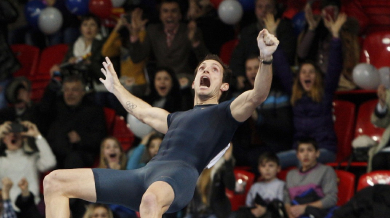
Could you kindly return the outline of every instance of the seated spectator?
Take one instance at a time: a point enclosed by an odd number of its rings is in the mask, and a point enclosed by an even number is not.
[[[99,33],[100,23],[99,18],[93,15],[86,15],[82,17],[80,29],[81,35],[75,42],[69,46],[69,49],[65,56],[62,65],[54,65],[50,70],[51,76],[56,72],[60,72],[63,74],[67,74],[71,73],[82,74],[85,80],[88,84],[91,89],[93,84],[100,84],[99,78],[103,76],[100,70],[103,59],[101,55],[101,51],[103,44],[102,38]]]
[[[378,98],[378,103],[375,110],[371,116],[371,121],[374,125],[382,128],[386,128],[386,130],[383,134],[381,139],[379,145],[372,147],[369,151],[369,158],[367,172],[378,170],[390,170],[390,155],[389,150],[390,134],[388,133],[390,126],[389,118],[390,114],[389,110],[390,102],[390,91],[386,89],[383,85],[379,85],[377,92]]]
[[[88,167],[92,166],[96,157],[98,156],[100,143],[107,133],[103,108],[95,105],[85,96],[85,85],[80,75],[72,75],[64,78],[62,85],[54,79],[50,82],[41,101],[41,113],[45,115],[40,118],[45,120],[45,124],[47,131],[47,139],[57,159],[57,168],[64,168],[68,169],[73,168]],[[62,88],[63,96],[61,92]]]
[[[194,21],[190,22],[188,26],[180,22],[182,18],[179,1],[175,0],[162,0],[160,8],[160,17],[161,23],[155,24],[150,24],[146,29],[146,38],[142,43],[139,37],[139,33],[145,28],[146,20],[142,20],[142,14],[138,13],[132,13],[132,18],[130,32],[130,43],[129,50],[134,64],[144,60],[152,53],[156,60],[157,67],[164,66],[169,66],[173,68],[174,72],[178,74],[183,73],[187,73],[191,74],[195,68],[197,61],[191,62],[191,54],[195,54],[197,60],[200,61],[205,57],[208,51],[203,43],[200,31],[198,30]]]
[[[181,90],[179,82],[176,76],[174,71],[170,68],[166,67],[161,67],[156,70],[156,72],[151,79],[150,88],[150,94],[142,98],[152,106],[162,108],[166,110],[171,113],[178,111],[183,111],[191,109],[194,105],[193,98],[190,87],[189,85]]]
[[[133,169],[137,169],[142,167],[146,165],[158,152],[161,143],[163,138],[163,135],[159,133],[155,132],[151,132],[142,138],[142,140],[138,146],[129,152],[129,158],[126,169],[128,170]]]
[[[107,205],[101,204],[97,204],[91,204],[87,206],[87,209],[83,217],[84,218],[114,218],[112,211],[111,211]]]
[[[280,172],[279,160],[275,153],[265,152],[258,157],[258,170],[261,175],[261,181],[254,183],[251,187],[247,195],[246,200],[246,204],[247,208],[242,208],[235,212],[233,214],[230,218],[240,218],[271,217],[287,217],[283,202],[287,199],[289,199],[287,190],[285,184],[285,182],[280,180],[276,177],[278,172]]]
[[[307,3],[305,10],[305,16],[308,27],[306,31],[302,33],[302,37],[298,46],[297,54],[300,61],[308,60],[312,60],[318,65],[322,72],[325,72],[329,64],[329,51],[331,42],[333,37],[333,31],[328,27],[329,21],[337,21],[341,15],[343,20],[347,16],[343,13],[340,13],[341,5],[341,0],[321,0],[321,15],[313,15],[310,3]],[[343,50],[343,54],[342,58],[343,62],[343,67],[339,82],[339,89],[348,90],[356,88],[356,85],[353,83],[352,74],[353,69],[359,61],[360,55],[360,51],[358,35],[359,31],[359,25],[356,19],[349,16],[344,23],[340,23],[340,38]]]
[[[13,182],[8,177],[4,177],[1,181],[2,185],[1,194],[2,200],[0,206],[0,210],[1,214],[0,218],[17,218],[16,212],[14,211],[10,198],[10,189],[12,188],[13,184]]]
[[[237,78],[237,88],[239,89],[243,88],[243,82],[245,79],[245,62],[248,57],[254,54],[259,55],[259,51],[257,48],[257,41],[256,39],[259,31],[265,28],[272,34],[276,36],[280,42],[279,48],[281,48],[286,53],[286,57],[290,66],[294,63],[296,48],[296,39],[291,21],[287,19],[278,17],[276,8],[277,2],[276,0],[255,0],[255,13],[257,21],[242,29],[240,33],[239,42],[237,46],[234,50],[230,62],[230,67],[233,73]]]
[[[120,143],[117,138],[110,136],[112,137],[106,137],[102,142],[100,148],[100,153],[99,164],[98,168],[107,168],[111,169],[122,170],[126,169],[127,159],[122,147]]]
[[[258,167],[258,158],[261,153],[265,151],[280,152],[291,148],[293,134],[292,111],[290,101],[289,91],[285,89],[280,80],[275,76],[272,80],[271,88],[267,99],[258,107],[256,109],[251,118],[244,122],[237,130],[233,139],[233,143],[236,145],[233,152],[234,156],[237,161],[236,165],[251,166],[255,172]],[[244,83],[244,88],[234,95],[238,95],[248,90],[253,89],[254,82],[260,63],[258,55],[250,55],[246,61],[245,66],[246,77]],[[281,132],[283,132],[283,137],[279,137]]]
[[[42,136],[35,124],[28,121],[24,121],[20,123],[12,123],[8,121],[0,125],[0,136],[1,140],[0,145],[0,179],[7,177],[11,179],[15,184],[24,178],[28,181],[29,189],[35,196],[35,203],[38,204],[40,200],[39,183],[39,177],[38,179],[39,172],[44,172],[55,167],[56,160],[46,140]],[[19,211],[19,207],[15,207],[15,202],[20,191],[15,185],[10,191],[10,198],[13,204],[13,208],[17,211]]]
[[[234,159],[232,156],[232,147],[231,145],[222,158],[220,158],[216,164],[210,168],[206,168],[201,174],[198,179],[193,199],[190,202],[187,207],[187,212],[185,218],[193,218],[197,217],[208,218],[227,218],[231,212],[231,204],[225,193],[226,188],[233,191],[235,188],[234,163]]]
[[[21,65],[18,60],[13,53],[13,52],[9,45],[7,40],[8,28],[8,24],[14,22],[18,17],[18,12],[16,8],[12,3],[13,2],[9,0],[0,1],[0,61],[0,73],[1,71],[0,78],[0,109],[7,107],[7,103],[5,98],[5,94],[4,90],[7,85],[12,77],[12,74],[21,68]]]
[[[284,55],[282,50],[278,49],[274,54],[273,65],[275,74],[291,94],[291,102],[293,109],[293,121],[295,130],[293,150],[278,153],[282,168],[293,166],[298,166],[298,161],[296,155],[297,141],[302,138],[311,137],[317,141],[320,153],[319,162],[322,163],[332,162],[336,160],[337,142],[337,138],[334,130],[332,106],[334,92],[336,91],[340,74],[342,70],[342,50],[341,41],[339,37],[339,31],[342,25],[346,21],[346,16],[340,15],[335,22],[325,20],[327,26],[332,33],[333,37],[329,46],[329,63],[325,76],[318,67],[312,62],[308,61],[301,63],[295,80],[293,82],[293,74]]]
[[[301,217],[305,215],[309,217],[323,218],[327,215],[331,208],[335,206],[337,202],[337,195],[338,191],[337,182],[337,176],[332,167],[318,163],[317,160],[320,154],[316,141],[308,138],[309,139],[304,139],[298,142],[297,155],[301,167],[298,169],[294,169],[288,172],[286,182],[290,198],[285,201],[286,206],[289,217]]]

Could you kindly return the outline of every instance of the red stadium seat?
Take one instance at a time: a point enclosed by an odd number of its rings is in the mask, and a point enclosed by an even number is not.
[[[355,126],[355,104],[351,103],[352,102],[338,100],[334,100],[333,103],[334,112],[333,110],[334,120],[334,127],[337,137],[338,141],[337,150],[337,157],[336,161],[339,162],[343,160],[351,154],[352,150],[351,143],[355,134],[353,133]]]
[[[238,39],[233,39],[223,44],[220,50],[220,55],[219,55],[221,59],[225,64],[229,65],[232,53],[234,49],[237,45],[238,43]]]
[[[241,206],[245,206],[246,197],[248,192],[250,188],[253,184],[254,183],[255,175],[252,173],[244,170],[236,169],[235,168],[234,172],[236,180],[236,184],[245,184],[244,189],[242,193],[236,193],[233,191],[226,189],[226,195],[229,199],[231,203],[232,207],[232,211],[234,211],[238,210]]]
[[[385,129],[374,126],[371,122],[371,114],[373,113],[378,101],[376,99],[374,100],[370,100],[362,104],[359,108],[359,110],[356,122],[355,134],[355,138],[358,136],[362,135],[366,135],[370,136],[373,140],[379,142]]]
[[[39,59],[39,55],[40,51],[38,47],[33,46],[24,44],[13,44],[15,45],[11,45],[11,48],[17,59],[18,59],[22,66],[18,71],[13,74],[14,77],[23,76],[29,78],[33,75],[34,75],[37,69]]]
[[[127,124],[125,119],[121,116],[115,116],[114,128],[113,129],[112,135],[118,139],[121,143],[123,150],[126,152],[131,148],[134,140],[134,135],[129,128]]]
[[[376,184],[389,184],[390,186],[390,171],[386,170],[381,170],[379,171],[375,171],[362,175],[359,179],[357,190],[358,191],[366,187],[375,185]]]
[[[373,65],[378,69],[385,66],[390,66],[389,60],[390,58],[390,31],[380,31],[376,32],[373,32],[367,35],[368,36],[364,39],[363,44],[361,51],[360,58],[360,62],[367,63],[369,63]]]
[[[355,175],[349,172],[340,170],[336,170],[336,172],[338,180],[338,199],[337,206],[341,206],[346,203],[353,197],[354,193],[355,179]]]
[[[115,110],[108,108],[104,107],[105,118],[106,122],[106,126],[108,135],[112,135],[113,133],[114,126],[116,113]]]
[[[68,45],[66,44],[59,44],[45,48],[42,52],[39,63],[37,73],[38,74],[34,75],[35,79],[39,79],[48,80],[50,79],[50,75],[49,72],[52,66],[56,64],[60,64],[63,60],[68,50]]]

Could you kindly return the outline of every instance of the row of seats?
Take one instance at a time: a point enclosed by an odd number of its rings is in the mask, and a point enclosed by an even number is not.
[[[252,173],[242,169],[236,168],[235,167],[234,172],[236,179],[236,184],[246,184],[244,193],[236,193],[232,191],[226,189],[226,193],[232,205],[232,210],[235,211],[239,209],[240,207],[245,206],[246,195],[255,181],[255,175]],[[348,202],[355,194],[355,180],[356,178],[354,174],[346,171],[340,170],[335,170],[337,175],[338,181],[338,197],[337,206],[341,206]],[[370,186],[377,184],[390,184],[390,171],[374,171],[360,176],[357,187],[357,192],[364,188]],[[278,175],[279,179],[285,180],[286,174],[282,175]]]

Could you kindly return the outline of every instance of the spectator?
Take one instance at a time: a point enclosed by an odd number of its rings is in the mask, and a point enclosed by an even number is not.
[[[189,85],[182,89],[181,88],[178,80],[172,68],[166,67],[161,67],[156,70],[156,72],[151,79],[150,88],[151,91],[149,95],[145,96],[143,99],[152,106],[162,108],[172,113],[177,111],[181,111],[188,110],[193,108],[193,98],[190,87]]]
[[[145,29],[146,20],[142,20],[142,14],[138,13],[132,13],[132,19],[130,31],[130,55],[135,63],[142,61],[152,52],[154,56],[158,67],[163,66],[172,66],[175,73],[190,73],[195,69],[196,61],[192,64],[190,58],[191,52],[194,52],[197,60],[200,61],[205,57],[208,52],[202,41],[202,37],[200,31],[198,30],[194,21],[190,22],[187,27],[184,23],[179,22],[182,18],[179,1],[174,0],[163,0],[160,7],[160,19],[162,23],[149,25],[146,30],[146,38],[144,42],[139,41],[139,33],[144,27]]]
[[[100,72],[102,60],[101,51],[103,44],[102,38],[100,34],[99,35],[100,23],[99,18],[93,15],[86,15],[81,18],[81,22],[80,29],[81,35],[74,43],[69,46],[69,49],[64,58],[63,64],[59,65],[55,65],[50,69],[51,75],[55,72],[70,73],[78,73],[82,74],[85,80],[92,89],[92,84],[99,84],[100,86],[99,78],[104,75]],[[67,69],[67,71],[61,71],[61,68]]]
[[[116,67],[119,71],[121,81],[124,86],[128,90],[132,93],[138,97],[145,95],[147,84],[144,70],[145,66],[146,60],[144,60],[138,63],[134,63],[131,58],[128,48],[130,43],[129,36],[130,36],[131,20],[131,14],[142,14],[142,9],[136,8],[130,13],[126,13],[125,15],[118,19],[117,24],[104,44],[102,50],[102,55],[110,57],[111,60],[115,60],[115,57],[119,57],[120,61],[120,66]],[[138,37],[141,43],[145,41],[146,32],[144,28],[140,30]]]
[[[12,204],[10,198],[10,189],[12,188],[13,184],[13,182],[8,177],[4,177],[2,180],[2,187],[1,192],[2,202],[0,207],[1,217],[2,218],[17,218],[17,216],[12,206]]]
[[[275,153],[265,152],[259,156],[258,163],[258,170],[261,175],[261,181],[254,183],[251,187],[247,195],[246,200],[246,206],[249,208],[244,208],[234,213],[230,218],[241,218],[248,217],[246,218],[263,217],[286,217],[287,215],[283,202],[289,198],[285,183],[277,178],[277,174],[280,170],[279,160]]]
[[[237,78],[237,88],[239,89],[243,88],[243,82],[245,79],[245,62],[248,57],[254,54],[259,55],[256,38],[260,30],[265,28],[279,39],[280,43],[280,47],[285,51],[288,63],[292,65],[294,61],[296,49],[296,40],[291,22],[286,19],[277,17],[276,0],[255,0],[255,14],[258,21],[242,29],[239,42],[237,46],[234,50],[231,57],[230,66],[234,74]]]
[[[379,127],[386,128],[386,130],[383,134],[381,139],[379,145],[372,147],[369,151],[369,158],[367,172],[378,170],[390,170],[390,153],[388,153],[390,139],[390,135],[388,131],[390,127],[389,119],[390,113],[389,114],[390,95],[390,91],[386,89],[383,85],[380,85],[377,90],[378,100],[379,100],[374,112],[371,116],[371,121],[374,125]]]
[[[20,187],[21,192],[18,196],[15,203],[18,208],[20,208],[20,213],[18,213],[18,218],[43,218],[35,204],[34,199],[35,197],[33,193],[29,190],[28,185],[28,181],[24,178],[22,178],[18,183],[19,189]]]
[[[310,217],[322,218],[326,216],[330,209],[336,205],[338,189],[337,184],[337,177],[335,171],[329,166],[323,165],[317,162],[317,160],[320,154],[316,141],[308,138],[309,139],[303,139],[298,142],[297,153],[297,157],[300,163],[301,168],[291,170],[287,175],[286,182],[291,202],[287,198],[286,205],[287,211],[290,217],[300,217],[303,215]]]
[[[123,150],[120,143],[116,138],[111,136],[112,137],[107,137],[102,141],[100,149],[100,155],[99,168],[107,168],[111,169],[122,170],[126,169],[126,165],[127,161],[126,155]]]
[[[39,172],[44,172],[54,167],[56,163],[56,160],[46,140],[42,136],[36,126],[36,125],[28,121],[24,121],[20,123],[12,123],[8,121],[0,125],[0,136],[1,140],[0,147],[0,178],[9,177],[13,182],[18,182],[24,177],[30,185],[30,191],[35,195],[35,203],[38,204],[40,200],[39,184],[39,180],[38,176]],[[13,204],[13,208],[18,212],[20,208],[15,207],[15,202],[20,191],[15,185],[10,191],[10,198]]]
[[[142,140],[138,146],[129,152],[129,158],[126,169],[130,170],[131,169],[136,169],[140,168],[144,166],[156,155],[158,151],[163,138],[163,135],[159,133],[155,132],[152,132],[145,136],[144,136]]]
[[[234,161],[232,155],[232,147],[231,145],[222,158],[212,167],[204,170],[199,177],[197,183],[193,199],[191,201],[187,207],[187,213],[185,218],[194,218],[198,217],[207,218],[227,218],[231,212],[231,204],[225,193],[226,188],[233,191],[235,187],[235,178],[233,169],[234,165]]]
[[[295,129],[293,150],[278,153],[282,168],[293,166],[298,166],[298,161],[296,155],[297,141],[302,138],[311,137],[317,141],[320,153],[319,162],[324,163],[335,161],[337,148],[337,138],[333,127],[332,108],[333,95],[336,90],[342,67],[342,62],[341,41],[339,38],[339,31],[346,19],[346,15],[340,14],[335,22],[325,20],[327,26],[332,33],[333,38],[330,44],[329,53],[329,62],[326,75],[323,76],[320,69],[312,62],[308,61],[301,63],[297,76],[293,83],[293,74],[282,51],[279,48],[274,54],[274,70],[275,74],[288,90],[292,93],[291,98],[291,102],[293,109],[293,120]]]
[[[114,218],[112,211],[111,211],[107,205],[101,204],[92,204],[88,205],[87,209],[83,217],[84,218]]]
[[[11,1],[7,0],[3,0],[5,1],[0,1],[0,73],[0,109],[6,107],[7,103],[5,98],[5,94],[4,90],[7,85],[12,77],[12,74],[21,68],[21,66],[17,59],[14,55],[7,41],[7,35],[8,31],[7,26],[8,24],[13,22],[17,19],[18,15],[17,9],[12,5]]]
[[[65,78],[62,85],[54,79],[50,82],[41,101],[41,113],[46,115],[41,117],[45,120],[45,125],[48,131],[46,133],[48,141],[57,159],[57,168],[66,168],[66,169],[92,166],[99,152],[99,144],[106,135],[104,109],[95,105],[85,96],[85,85],[80,75],[72,75]],[[62,87],[63,95],[60,92]]]
[[[305,15],[308,26],[308,29],[303,34],[301,42],[299,43],[297,55],[300,61],[305,60],[312,60],[318,65],[322,72],[326,72],[327,67],[329,64],[329,52],[331,41],[334,36],[332,31],[327,24],[331,21],[336,21],[340,15],[344,20],[346,16],[344,13],[340,13],[341,4],[341,0],[321,0],[321,15],[314,16],[309,2],[305,8]],[[359,25],[356,19],[352,18],[347,18],[340,28],[339,35],[341,41],[343,53],[342,59],[343,61],[343,67],[341,76],[339,82],[339,89],[350,90],[355,88],[357,86],[353,83],[352,76],[352,72],[355,65],[359,62],[360,52],[358,37]]]
[[[261,153],[265,151],[280,152],[291,148],[293,131],[292,114],[291,105],[289,101],[290,96],[286,93],[289,93],[282,84],[278,77],[274,77],[272,80],[271,89],[267,99],[258,107],[256,109],[251,118],[244,122],[237,130],[233,139],[235,145],[233,153],[237,161],[237,165],[251,166],[255,172],[258,167],[258,158]],[[246,78],[244,82],[244,88],[240,90],[236,95],[240,94],[248,90],[253,89],[254,82],[257,71],[260,65],[260,61],[257,55],[250,55],[245,64]],[[283,132],[284,137],[280,137],[280,132]]]

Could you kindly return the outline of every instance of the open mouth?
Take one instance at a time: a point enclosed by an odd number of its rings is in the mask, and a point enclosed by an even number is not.
[[[210,79],[208,77],[204,76],[200,79],[200,86],[210,87]]]
[[[158,88],[160,89],[161,93],[162,92],[166,91],[167,87],[163,86]]]
[[[311,80],[304,80],[304,83],[307,84],[311,84]]]
[[[115,154],[110,154],[109,156],[111,157],[109,158],[114,158],[118,155],[114,153]]]

